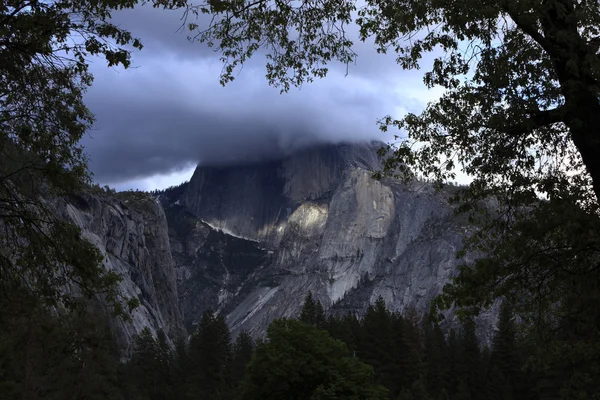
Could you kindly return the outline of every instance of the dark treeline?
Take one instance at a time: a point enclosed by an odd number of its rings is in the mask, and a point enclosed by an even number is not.
[[[178,185],[171,186],[167,188],[163,189],[158,189],[150,191],[153,196],[162,195],[172,200],[176,199],[182,196],[189,182],[190,181],[186,181]]]
[[[106,313],[102,310],[79,307],[69,312],[51,312],[46,308],[37,306],[23,298],[13,298],[19,307],[10,308],[5,301],[0,308],[0,400],[17,399],[36,400],[88,399],[92,400],[117,399],[122,398],[120,389],[122,365]],[[26,313],[23,307],[29,307]]]
[[[497,324],[497,330],[489,346],[478,342],[473,321],[464,321],[459,329],[443,332],[439,325],[410,309],[401,314],[390,312],[382,299],[370,306],[361,320],[350,314],[343,316],[326,316],[321,305],[308,294],[297,324],[285,325],[288,332],[275,339],[271,330],[280,320],[272,324],[266,341],[255,347],[248,333],[241,333],[233,344],[229,342],[229,330],[222,317],[205,314],[187,346],[182,342],[170,353],[161,337],[152,338],[148,330],[137,339],[135,352],[131,362],[125,367],[129,374],[126,398],[163,399],[199,398],[204,399],[239,399],[290,398],[303,399],[326,398],[384,398],[408,400],[436,400],[440,399],[471,400],[551,399],[560,397],[560,376],[530,372],[526,365],[530,351],[525,337],[520,333],[509,305],[502,305]],[[312,340],[310,336],[327,335],[322,345],[343,342],[344,348],[339,357],[347,357],[373,367],[372,379],[366,374],[357,385],[385,388],[366,397],[353,397],[345,393],[320,398],[315,393],[322,382],[330,379],[326,373],[320,379],[306,375],[320,369],[314,366],[315,359],[328,365],[334,360],[320,355],[318,344],[302,354],[292,337],[291,329],[300,330],[298,344]],[[253,382],[263,385],[259,393],[247,387]],[[273,383],[270,375],[279,376],[279,383]],[[344,379],[351,380],[354,373],[348,372]],[[293,359],[289,365],[286,357],[289,353]],[[250,367],[244,372],[251,359]]]
[[[350,314],[343,316],[326,316],[320,303],[309,294],[298,320],[277,320],[270,325],[265,340],[256,344],[248,333],[242,332],[233,341],[224,317],[206,311],[188,342],[182,338],[172,345],[161,331],[155,337],[147,327],[135,339],[132,357],[125,363],[119,359],[105,320],[86,314],[67,320],[40,313],[37,319],[22,321],[0,336],[0,399],[77,398],[156,400],[185,399],[219,400],[308,399],[328,399],[477,400],[546,399],[559,398],[559,377],[529,372],[525,366],[529,351],[508,306],[501,307],[496,333],[488,348],[477,341],[473,322],[465,321],[459,329],[444,333],[439,326],[410,308],[401,314],[390,312],[382,299],[370,306],[361,320]]]
[[[135,346],[131,360],[123,366],[122,382],[123,398],[130,399],[222,399],[233,398],[235,390],[242,378],[247,364],[253,356],[254,342],[248,333],[242,332],[232,344],[229,329],[223,317],[207,311],[203,315],[199,324],[187,344],[182,338],[175,343],[174,349],[170,348],[162,331],[154,338],[147,327],[135,340]]]
[[[366,314],[360,320],[350,313],[342,317],[330,316],[326,318],[319,303],[308,296],[300,319],[327,331],[335,338],[344,342],[351,353],[373,367],[375,374],[375,382],[387,388],[390,399],[413,399],[417,400],[436,399],[476,400],[490,399],[494,400],[551,398],[558,394],[555,388],[543,388],[547,381],[540,376],[535,376],[524,368],[527,358],[526,340],[519,335],[511,308],[507,305],[502,306],[497,324],[497,331],[489,347],[480,343],[475,333],[475,324],[469,320],[462,323],[460,329],[443,332],[440,326],[410,308],[403,313],[390,312],[381,298],[368,308]],[[306,312],[307,308],[315,311]]]
[[[557,382],[527,371],[525,367],[528,352],[525,339],[520,337],[509,306],[502,307],[497,326],[498,330],[490,346],[481,346],[475,334],[475,325],[468,321],[463,323],[460,329],[444,333],[441,328],[411,309],[402,314],[390,312],[381,298],[369,308],[361,320],[350,314],[342,317],[326,316],[320,303],[309,294],[299,318],[300,322],[316,327],[299,333],[299,342],[307,342],[325,331],[333,338],[345,343],[345,354],[374,368],[373,384],[385,387],[388,394],[374,393],[371,398],[411,399],[499,400],[552,398],[559,395]],[[280,390],[287,390],[299,399],[317,398],[314,393],[325,378],[307,376],[309,368],[313,374],[320,369],[313,364],[317,358],[328,365],[334,361],[328,358],[322,361],[319,354],[319,346],[308,348],[306,353],[299,353],[289,333],[284,333],[285,344],[276,343],[271,331],[267,341],[258,345],[258,355],[244,380],[244,370],[254,355],[255,347],[249,335],[243,331],[232,344],[224,319],[206,312],[187,346],[182,340],[170,352],[163,335],[153,338],[147,330],[137,338],[133,359],[124,368],[125,398],[138,399],[234,399],[293,398],[275,394]],[[248,386],[251,381],[258,381],[261,388],[254,398]],[[367,376],[357,384],[368,386],[370,378]],[[279,380],[276,384],[269,380],[269,374],[278,376]],[[325,398],[354,398],[342,394]],[[286,356],[290,350],[292,365],[287,364]],[[352,380],[352,373],[347,373],[344,379]],[[298,325],[292,325],[293,329],[302,330]],[[301,389],[292,390],[295,384]],[[269,387],[269,382],[277,387]]]

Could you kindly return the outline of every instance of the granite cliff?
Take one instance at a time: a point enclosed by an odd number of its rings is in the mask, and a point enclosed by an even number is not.
[[[118,344],[124,356],[130,354],[133,337],[147,326],[154,334],[163,329],[170,341],[185,334],[181,310],[178,300],[175,265],[171,254],[167,223],[164,212],[160,204],[151,195],[140,192],[129,192],[113,194],[94,192],[71,196],[67,199],[58,201],[56,207],[61,215],[81,227],[84,237],[93,243],[102,252],[104,269],[115,271],[123,276],[119,288],[126,297],[137,297],[141,304],[133,311],[129,322],[119,319],[113,319]]]
[[[361,312],[381,295],[392,309],[399,311],[410,305],[425,312],[430,301],[450,278],[459,262],[455,256],[462,243],[462,235],[470,229],[465,219],[454,215],[447,191],[437,191],[429,184],[420,182],[407,186],[395,180],[374,181],[372,174],[380,165],[376,152],[382,143],[327,145],[306,149],[281,159],[259,163],[222,167],[199,166],[188,184],[157,194],[166,213],[173,256],[176,265],[178,292],[186,327],[191,330],[205,309],[212,309],[224,313],[234,333],[244,328],[258,336],[273,318],[297,315],[306,292],[310,290],[326,308],[336,312]],[[488,314],[482,326],[490,326],[492,314]],[[480,334],[487,336],[485,327]]]
[[[373,180],[372,175],[380,166],[376,152],[382,143],[323,145],[305,149],[277,160],[230,166],[199,166],[188,183],[152,195],[138,192],[80,195],[60,203],[59,211],[83,229],[84,235],[103,252],[105,267],[123,274],[122,290],[126,296],[138,296],[141,302],[130,323],[115,321],[124,351],[129,351],[132,337],[146,325],[153,331],[164,330],[171,339],[192,331],[204,311],[210,309],[224,314],[234,334],[245,328],[258,337],[273,318],[297,315],[309,289],[331,312],[364,312],[367,306],[381,295],[391,309],[400,311],[411,305],[425,312],[431,300],[453,274],[459,261],[455,255],[469,226],[464,218],[457,217],[448,201],[449,190],[437,191],[428,183],[416,182],[408,186],[394,180]],[[483,315],[480,334],[485,339],[492,331],[494,312]]]

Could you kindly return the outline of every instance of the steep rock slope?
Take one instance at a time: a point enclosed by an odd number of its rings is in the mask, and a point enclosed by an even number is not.
[[[122,352],[126,355],[131,352],[132,338],[146,326],[154,333],[162,329],[171,340],[185,333],[178,297],[175,265],[171,253],[167,224],[164,212],[160,204],[150,195],[139,192],[126,192],[113,195],[89,193],[71,197],[65,201],[58,202],[57,207],[59,213],[79,226],[83,231],[83,236],[99,248],[104,258],[103,263],[105,268],[122,274],[121,291],[126,296],[140,299],[140,306],[132,312],[130,323],[117,319],[113,320]]]
[[[258,242],[237,237],[214,228],[189,212],[178,203],[166,207],[165,212],[169,221],[169,234],[171,241],[171,250],[175,261],[180,305],[185,310],[184,322],[189,333],[206,309],[227,313],[245,297],[246,293],[244,284],[257,272],[269,266],[272,252],[267,251]]]
[[[449,193],[436,191],[427,183],[416,183],[408,187],[395,180],[375,181],[371,173],[379,167],[376,151],[381,143],[321,146],[307,149],[283,159],[256,164],[225,167],[198,167],[189,183],[179,189],[182,195],[162,197],[171,229],[170,236],[179,271],[179,292],[187,327],[191,328],[207,308],[224,312],[234,333],[244,328],[259,336],[273,318],[296,315],[309,289],[329,310],[361,313],[380,295],[394,311],[410,306],[426,312],[430,301],[453,274],[458,263],[455,254],[461,246],[463,233],[470,229],[464,220],[455,216],[448,201]],[[175,232],[172,226],[180,226],[182,220],[188,221],[188,229]],[[483,325],[491,325],[491,313]]]
[[[281,239],[287,220],[292,212],[304,202],[324,196],[336,189],[349,168],[358,167],[372,169],[377,167],[378,161],[375,151],[382,145],[378,143],[355,145],[323,146],[304,149],[286,158],[262,163],[225,167],[207,167],[197,168],[183,196],[183,203],[187,210],[213,226],[235,235],[260,241],[275,247]]]

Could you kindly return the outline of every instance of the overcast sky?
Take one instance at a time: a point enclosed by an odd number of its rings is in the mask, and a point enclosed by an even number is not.
[[[97,118],[93,129],[83,140],[96,181],[120,189],[136,188],[144,190],[167,187],[189,179],[196,164],[232,163],[251,158],[279,152],[307,143],[325,141],[332,142],[375,139],[390,141],[377,129],[376,120],[388,114],[400,117],[408,111],[419,112],[428,101],[437,97],[440,93],[425,89],[421,79],[423,71],[403,71],[395,64],[393,56],[378,55],[370,44],[358,43],[355,49],[358,54],[357,64],[350,65],[348,77],[343,65],[334,66],[327,77],[280,96],[278,89],[267,86],[263,61],[259,58],[244,66],[235,81],[223,88],[219,83],[219,74],[222,66],[216,53],[201,44],[188,42],[185,33],[177,32],[181,24],[181,11],[166,11],[144,6],[114,14],[115,20],[143,41],[144,49],[133,53],[133,69],[107,68],[100,59],[91,66],[96,80],[84,99]]]

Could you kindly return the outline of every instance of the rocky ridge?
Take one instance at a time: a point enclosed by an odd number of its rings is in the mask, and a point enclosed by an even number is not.
[[[417,182],[407,186],[396,180],[373,180],[372,175],[380,166],[376,152],[382,143],[374,143],[325,145],[305,149],[280,159],[241,165],[197,168],[189,183],[152,195],[139,192],[74,196],[60,207],[60,212],[81,227],[84,233],[103,253],[105,267],[123,274],[122,290],[126,296],[137,296],[141,302],[130,323],[116,321],[123,349],[130,349],[131,338],[146,325],[155,332],[161,329],[172,339],[191,332],[205,310],[214,310],[225,315],[234,335],[244,328],[259,337],[273,318],[297,315],[308,290],[331,312],[360,314],[381,295],[392,310],[401,311],[410,306],[426,312],[430,301],[450,278],[461,261],[454,256],[462,244],[462,236],[471,228],[465,219],[455,215],[449,201],[449,190],[436,191],[429,183]],[[489,339],[494,324],[495,310],[483,315],[479,335]]]
[[[376,152],[383,144],[374,143],[327,145],[307,149],[284,158],[263,163],[224,167],[198,167],[189,183],[178,188],[176,193],[164,192],[158,196],[165,209],[170,229],[171,245],[178,272],[178,289],[186,327],[191,330],[205,309],[213,309],[225,314],[234,334],[243,328],[259,336],[273,318],[297,315],[303,298],[309,290],[331,311],[361,313],[381,295],[391,309],[401,311],[410,305],[427,312],[430,301],[450,278],[461,261],[454,256],[461,247],[463,234],[470,228],[465,218],[457,217],[449,203],[449,191],[436,191],[430,184],[419,182],[407,186],[396,180],[373,180],[372,175],[380,166]],[[488,336],[494,313],[483,315],[481,335]]]

